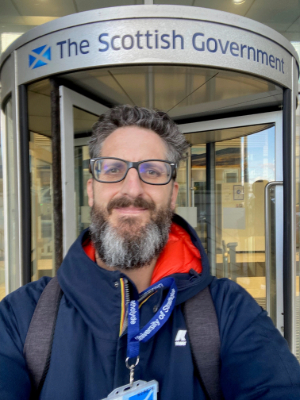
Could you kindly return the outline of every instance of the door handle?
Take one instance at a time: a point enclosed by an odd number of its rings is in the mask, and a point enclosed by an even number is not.
[[[270,192],[273,187],[279,186],[283,186],[283,181],[274,181],[268,183],[265,187],[265,260],[266,282],[266,308],[269,315],[271,310],[271,292],[270,288],[271,284],[270,259],[270,241],[271,241],[269,228],[270,198]]]

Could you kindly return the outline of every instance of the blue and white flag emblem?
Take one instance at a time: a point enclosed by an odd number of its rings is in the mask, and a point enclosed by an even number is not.
[[[51,61],[51,47],[47,45],[44,45],[32,50],[30,55],[29,53],[29,68],[34,69],[48,64],[49,61]]]

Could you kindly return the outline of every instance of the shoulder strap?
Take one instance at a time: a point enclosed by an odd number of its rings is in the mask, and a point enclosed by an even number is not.
[[[48,371],[50,363],[51,353],[57,315],[60,302],[63,293],[58,282],[57,277],[55,277],[49,281],[42,293],[37,304],[26,336],[23,353],[30,373],[33,386],[33,391],[37,397],[38,397]]]
[[[223,398],[220,386],[220,378],[219,374],[220,364],[220,339],[218,322],[214,305],[211,296],[209,288],[208,287],[184,303],[184,313],[191,345],[193,357],[198,373],[210,400],[218,400]]]

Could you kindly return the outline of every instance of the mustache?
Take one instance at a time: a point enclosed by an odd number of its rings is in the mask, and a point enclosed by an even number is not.
[[[126,197],[120,197],[122,198],[117,198],[113,199],[108,203],[107,208],[108,213],[111,214],[112,210],[115,208],[124,208],[132,206],[132,207],[139,208],[147,209],[153,212],[156,208],[155,203],[151,200],[149,201],[145,199],[139,197],[133,200]]]

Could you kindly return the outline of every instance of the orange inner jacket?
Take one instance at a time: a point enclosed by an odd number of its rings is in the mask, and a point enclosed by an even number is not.
[[[158,259],[154,269],[151,281],[151,285],[157,282],[164,277],[176,273],[188,273],[192,268],[200,274],[202,271],[202,266],[200,252],[193,244],[188,233],[183,228],[176,224],[172,223],[168,241]],[[91,241],[83,244],[84,251],[92,261],[96,262],[95,255],[95,249]]]

